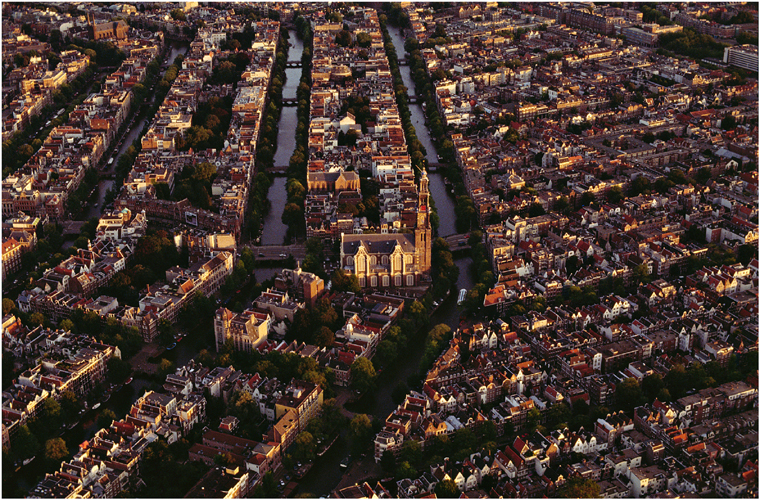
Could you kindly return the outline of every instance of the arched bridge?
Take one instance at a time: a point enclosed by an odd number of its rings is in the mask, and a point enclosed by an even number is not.
[[[469,233],[465,234],[455,234],[441,237],[449,244],[450,251],[465,250],[469,250],[471,247],[468,242],[470,235]]]

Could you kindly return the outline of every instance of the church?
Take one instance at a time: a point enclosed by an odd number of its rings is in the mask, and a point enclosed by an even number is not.
[[[431,232],[429,205],[429,180],[424,170],[420,179],[416,224],[413,231],[401,233],[361,234],[341,234],[341,266],[345,271],[358,277],[359,285],[363,288],[391,288],[417,286],[430,276],[431,262]]]
[[[89,34],[92,40],[113,39],[126,39],[129,31],[129,26],[126,22],[122,20],[105,22],[101,23],[96,23],[93,15],[90,11],[87,16]]]

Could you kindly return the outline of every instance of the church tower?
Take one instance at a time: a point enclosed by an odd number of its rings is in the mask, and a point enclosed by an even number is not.
[[[419,271],[425,273],[429,273],[431,268],[431,243],[432,234],[430,222],[430,207],[429,180],[424,169],[421,176],[418,197],[418,202],[417,223],[415,229],[415,243],[416,261]]]

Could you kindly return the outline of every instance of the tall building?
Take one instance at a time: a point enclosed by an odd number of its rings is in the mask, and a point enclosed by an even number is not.
[[[752,45],[746,44],[740,46],[726,47],[724,50],[724,55],[723,62],[732,65],[751,71],[756,72],[758,71],[758,47]]]
[[[341,234],[341,267],[346,271],[357,276],[361,287],[384,288],[419,285],[423,277],[429,276],[431,265],[431,232],[429,205],[429,179],[423,170],[418,193],[417,218],[413,233]]]
[[[266,340],[269,332],[270,324],[270,313],[247,310],[238,314],[222,307],[215,312],[214,327],[217,353],[228,339],[232,339],[235,350],[250,352],[262,342]]]

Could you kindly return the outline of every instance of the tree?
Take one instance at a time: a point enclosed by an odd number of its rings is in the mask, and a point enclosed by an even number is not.
[[[81,408],[81,404],[77,397],[75,393],[71,391],[64,391],[61,395],[59,401],[63,415],[65,419],[69,420],[76,416]]]
[[[309,431],[304,431],[297,436],[294,443],[295,447],[293,454],[296,459],[302,461],[307,461],[315,459],[317,443],[313,435]]]
[[[336,35],[335,39],[335,43],[343,47],[348,47],[351,42],[351,33],[346,30],[342,30]]]
[[[365,448],[372,434],[372,424],[370,418],[365,414],[357,414],[350,422],[350,426],[354,449],[358,451],[359,450]]]
[[[393,473],[396,467],[396,463],[395,454],[391,450],[386,450],[383,454],[381,460],[381,466],[384,473],[389,474]]]
[[[658,392],[657,397],[657,399],[662,402],[668,402],[672,400],[672,397],[669,390],[667,388],[663,388]]]
[[[30,457],[36,455],[40,445],[36,437],[32,434],[27,425],[24,425],[19,428],[16,435],[13,439],[11,447],[17,457],[22,458]]]
[[[177,8],[179,9],[172,9],[170,13],[171,17],[175,20],[184,21],[186,20],[186,16],[185,12],[181,9]]]
[[[401,462],[397,467],[395,476],[397,479],[401,479],[408,478],[413,479],[417,477],[417,471],[412,465],[407,462]]]
[[[564,485],[557,489],[557,497],[564,498],[601,498],[601,493],[599,484],[592,479],[585,479],[579,476],[576,476],[569,479]]]
[[[372,41],[371,35],[368,34],[368,33],[363,32],[359,33],[358,33],[356,38],[357,42],[357,43],[360,47],[367,48],[371,47]]]
[[[174,363],[167,359],[162,359],[159,365],[159,375],[163,378],[170,373],[174,372]]]
[[[661,375],[656,373],[643,378],[641,386],[643,391],[649,399],[654,399],[654,398],[664,386],[664,383]]]
[[[407,462],[415,466],[419,465],[423,457],[422,453],[422,449],[420,443],[415,440],[411,439],[405,441],[402,446],[401,456],[400,457],[402,461]]]
[[[384,365],[392,365],[398,355],[397,347],[395,343],[391,341],[386,339],[386,340],[381,341],[377,348],[377,359]]]
[[[634,268],[633,273],[633,283],[641,283],[648,284],[652,280],[649,274],[648,266],[644,263],[639,265]]]
[[[541,414],[538,409],[534,407],[528,411],[527,416],[527,422],[529,430],[532,432],[540,425],[541,421]]]
[[[332,282],[332,289],[337,292],[350,292],[357,293],[361,290],[357,275],[347,273],[344,269],[338,268],[333,273],[331,278]]]
[[[174,326],[172,323],[164,318],[159,320],[158,331],[159,329],[159,336],[158,336],[160,343],[166,345],[172,343],[174,340],[175,331]]]
[[[46,318],[45,317],[42,313],[38,312],[33,312],[29,317],[29,323],[34,326],[38,326],[42,325],[46,322]]]
[[[721,128],[728,131],[736,128],[736,120],[733,115],[729,115],[727,116],[721,120]]]
[[[608,190],[607,195],[607,199],[610,203],[617,204],[624,196],[622,190],[619,186],[614,186]]]
[[[62,415],[62,411],[60,405],[54,398],[50,397],[45,399],[43,406],[45,413],[46,420],[50,422],[57,424],[60,419]]]
[[[46,459],[52,462],[59,463],[69,455],[68,449],[64,440],[59,437],[46,440],[44,454]]]
[[[619,406],[625,410],[631,410],[640,404],[643,399],[643,392],[637,380],[631,377],[626,379],[616,387],[616,395]]]
[[[545,214],[546,213],[543,207],[540,203],[532,203],[529,207],[528,213],[529,217],[537,217]]]
[[[352,379],[352,385],[362,394],[373,387],[377,376],[373,365],[371,361],[365,357],[359,357],[352,363],[350,368]]]
[[[220,452],[213,458],[213,462],[217,465],[225,467],[234,464],[234,460],[232,456],[229,452]]]
[[[114,412],[107,408],[101,412],[97,420],[97,424],[99,428],[105,428],[110,427],[113,421],[116,420],[116,416]]]
[[[313,340],[316,345],[320,347],[331,347],[334,342],[334,333],[331,328],[326,326],[322,326],[316,333]]]
[[[586,206],[590,205],[595,202],[595,197],[593,193],[592,193],[588,191],[584,192],[580,199],[580,202],[581,206]]]
[[[563,403],[554,403],[549,410],[548,420],[557,428],[564,428],[572,415],[572,412],[570,408],[566,403],[562,402]]]
[[[434,491],[436,495],[440,498],[459,498],[461,494],[455,482],[449,478],[445,480],[437,483]]]
[[[3,314],[4,316],[10,313],[16,308],[15,304],[12,299],[7,298],[3,298],[2,301],[2,306]]]

